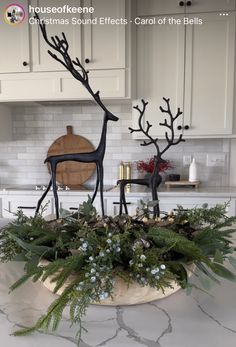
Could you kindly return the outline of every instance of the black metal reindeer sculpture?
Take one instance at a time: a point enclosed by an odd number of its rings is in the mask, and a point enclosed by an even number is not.
[[[97,104],[101,107],[104,112],[103,126],[100,141],[98,147],[92,152],[80,153],[64,154],[47,157],[44,163],[48,162],[50,164],[51,172],[51,178],[47,188],[38,202],[36,210],[36,214],[38,213],[39,209],[51,186],[53,187],[53,191],[55,202],[56,217],[59,218],[59,205],[56,182],[56,172],[58,163],[66,161],[73,161],[91,163],[96,163],[97,175],[96,183],[92,199],[92,203],[97,195],[98,186],[100,186],[100,192],[102,215],[104,216],[103,186],[103,161],[105,153],[106,145],[107,122],[110,120],[112,121],[116,121],[120,118],[117,117],[108,110],[100,99],[99,91],[94,92],[89,84],[88,71],[86,71],[77,57],[73,61],[68,53],[69,45],[64,33],[62,33],[62,40],[57,36],[51,38],[51,42],[48,38],[45,23],[40,20],[39,24],[42,34],[46,42],[52,49],[60,54],[63,60],[49,50],[48,51],[52,58],[53,58],[62,64],[73,76],[76,79],[85,87]],[[35,18],[39,19],[37,13]]]
[[[117,181],[117,184],[119,184],[120,190],[120,205],[119,214],[122,214],[122,208],[123,204],[126,215],[128,212],[125,195],[125,188],[127,184],[133,184],[142,185],[146,186],[151,189],[152,193],[152,200],[157,201],[158,199],[157,189],[161,182],[162,178],[158,170],[159,164],[165,162],[165,161],[162,157],[165,152],[172,146],[185,141],[182,137],[181,133],[175,141],[174,123],[177,119],[182,113],[179,107],[175,116],[172,113],[170,107],[170,99],[162,98],[166,103],[167,109],[163,109],[162,105],[160,108],[161,112],[169,114],[170,120],[169,124],[166,118],[163,123],[159,123],[160,126],[166,127],[170,130],[165,132],[165,136],[167,144],[161,151],[158,143],[157,145],[158,138],[153,138],[149,133],[149,131],[152,126],[147,120],[146,123],[146,129],[144,129],[143,124],[143,117],[148,103],[141,99],[142,105],[142,109],[138,105],[133,107],[135,109],[139,112],[140,115],[138,121],[138,129],[129,128],[131,133],[136,132],[141,132],[147,137],[148,141],[144,140],[141,146],[147,146],[153,144],[156,149],[156,154],[154,157],[154,169],[152,173],[148,178],[136,179],[122,179]],[[154,206],[153,211],[154,217],[158,216],[160,215],[159,202]]]

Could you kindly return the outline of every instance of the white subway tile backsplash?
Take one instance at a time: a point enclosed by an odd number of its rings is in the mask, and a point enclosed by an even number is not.
[[[112,159],[116,160],[116,159],[118,160],[122,160],[126,161],[134,159],[133,158],[133,157],[132,153],[117,153],[119,154],[114,153],[113,155],[112,153]]]
[[[106,154],[111,153],[120,153],[121,149],[120,151],[120,147],[116,146],[118,147],[107,146],[106,150]]]
[[[26,122],[23,120],[21,121],[13,121],[13,127],[15,128],[20,127],[24,127]]]
[[[94,115],[88,114],[73,114],[72,116],[72,120],[75,121],[91,121],[94,117]],[[64,118],[65,120],[65,117]]]
[[[28,160],[37,158],[39,160],[44,160],[45,156],[44,153],[18,153],[18,159],[20,160],[24,160],[24,159]]]
[[[112,140],[116,140],[121,139],[119,140],[123,139],[122,134],[120,133],[111,133],[107,134],[107,139]],[[120,144],[121,146],[121,143]]]
[[[130,115],[132,111],[132,105],[128,102],[121,105],[121,117],[124,117],[124,115]]]
[[[89,139],[96,148],[100,140],[103,118],[103,114],[100,108],[90,102],[82,104],[42,105],[18,106],[13,111],[13,141],[0,143],[0,184],[38,184],[47,183],[49,179],[47,167],[44,162],[49,147],[56,138],[65,135],[67,125],[72,125],[74,132]],[[169,149],[164,157],[172,161],[175,167],[163,176],[167,177],[170,172],[180,173],[183,178],[188,178],[188,167],[183,167],[183,155],[194,155],[197,159],[199,178],[205,185],[218,186],[227,185],[229,180],[228,173],[230,141],[222,139],[192,139]],[[108,122],[107,141],[107,148],[104,160],[104,184],[115,184],[118,177],[120,161],[135,161],[149,158],[156,152],[152,146],[139,146],[143,142],[134,140],[128,129],[132,124],[132,104],[128,103],[111,105],[107,104],[109,110],[119,117],[119,122]],[[206,158],[208,153],[226,153],[226,163],[224,167],[218,167],[210,168],[206,166]],[[133,163],[133,175],[138,178],[138,173]],[[160,139],[159,143],[161,148],[166,144]],[[90,179],[90,183],[95,183],[95,175]]]
[[[9,153],[4,152],[0,153],[1,162],[3,160],[5,161],[11,159],[16,159],[17,157],[17,153]]]
[[[24,163],[22,160],[21,163],[22,161],[22,165],[34,166],[38,165],[40,167],[44,166],[46,167],[45,163],[44,165],[44,160],[46,156],[46,152],[45,155],[43,158],[44,159],[37,158],[37,154],[34,158],[36,159],[24,159]],[[29,171],[30,173],[30,168]]]
[[[81,113],[84,114],[95,114],[102,115],[101,109],[97,106],[93,105],[84,105],[83,104]]]
[[[123,147],[119,150],[122,151],[124,153],[133,153],[137,150],[137,146],[133,146],[135,145],[126,147],[121,146]]]
[[[42,153],[47,151],[48,149],[48,147],[44,145],[45,146],[40,147],[38,143],[38,147],[36,146],[32,147],[28,147],[26,148],[26,152],[31,153]]]

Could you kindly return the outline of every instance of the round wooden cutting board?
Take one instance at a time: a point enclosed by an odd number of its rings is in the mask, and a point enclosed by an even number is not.
[[[65,185],[69,187],[73,187],[83,185],[93,174],[97,166],[93,163],[83,163],[70,161],[66,161],[57,165],[57,170],[56,179],[59,184]],[[72,130],[72,126],[67,126],[67,134],[56,139],[50,147],[46,156],[61,155],[59,154],[76,153],[90,152],[94,151],[94,147],[90,141],[83,137],[78,135],[74,135]],[[48,165],[49,173],[50,171],[50,166]]]

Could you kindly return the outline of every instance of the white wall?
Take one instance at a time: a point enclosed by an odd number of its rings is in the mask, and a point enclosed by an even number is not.
[[[13,141],[9,142],[0,142],[0,184],[43,184],[48,182],[49,177],[46,166],[43,163],[47,153],[47,149],[56,138],[65,134],[67,124],[74,126],[74,133],[82,135],[88,138],[96,146],[99,140],[103,116],[99,108],[95,106],[86,104],[67,105],[63,104],[60,105],[32,106],[15,106],[13,109]],[[230,151],[230,141],[219,139],[201,139],[199,140],[186,140],[186,143],[182,143],[167,152],[166,158],[173,161],[175,168],[172,172],[180,173],[183,179],[187,177],[188,171],[188,167],[182,168],[183,156],[187,154],[195,155],[199,168],[199,178],[204,185],[217,186],[226,186],[229,182],[229,168],[228,159]],[[118,167],[121,160],[128,161],[134,161],[140,159],[145,159],[151,156],[155,153],[154,149],[150,146],[146,147],[140,147],[140,142],[133,140],[127,128],[132,125],[131,118],[131,104],[117,104],[109,106],[110,110],[121,119],[117,122],[109,122],[107,141],[107,149],[104,162],[105,168],[105,184],[115,184],[118,177]],[[206,166],[206,158],[208,153],[226,153],[226,164],[224,168],[218,167],[210,168]],[[234,171],[231,164],[231,174]],[[236,140],[234,144],[236,154]],[[163,141],[160,141],[160,145],[163,145]],[[94,181],[94,176],[90,181]]]

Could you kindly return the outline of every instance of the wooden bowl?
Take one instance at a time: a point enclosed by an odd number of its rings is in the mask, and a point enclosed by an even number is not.
[[[113,294],[112,298],[110,297],[99,302],[92,302],[92,304],[99,305],[107,305],[111,306],[124,305],[133,305],[146,303],[164,298],[169,296],[173,294],[178,291],[181,287],[174,281],[170,283],[173,288],[166,288],[164,294],[161,290],[157,290],[149,286],[142,286],[135,282],[131,282],[128,286],[124,280],[117,276],[114,280],[115,281],[114,285]],[[48,277],[43,283],[46,288],[53,292],[55,287],[55,282],[52,282],[52,277],[55,277],[55,273],[54,276]],[[65,289],[76,277],[75,275],[70,275],[67,280],[62,287],[58,290],[56,294],[61,295]],[[41,266],[45,266],[49,264],[49,261],[43,260],[39,262]],[[194,266],[190,264],[188,273],[189,277],[191,274]]]

